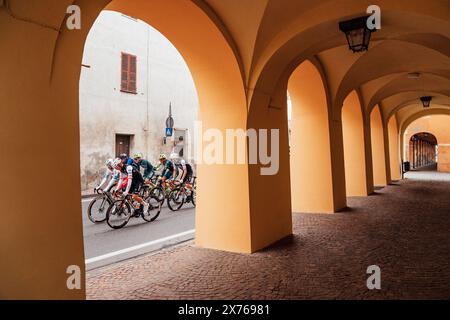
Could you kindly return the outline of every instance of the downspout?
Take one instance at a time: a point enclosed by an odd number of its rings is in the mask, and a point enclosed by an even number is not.
[[[145,135],[145,140],[147,155],[147,159],[149,156],[149,147],[148,143],[149,139],[149,117],[150,99],[149,95],[150,79],[150,60],[149,56],[150,36],[150,27],[146,25],[147,31],[147,51],[146,55],[147,67],[147,73],[146,90],[146,94],[147,98],[146,103],[146,122],[144,127]]]

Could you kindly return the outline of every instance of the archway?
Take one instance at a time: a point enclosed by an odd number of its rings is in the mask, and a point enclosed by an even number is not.
[[[79,87],[80,93],[80,144],[82,212],[86,266],[89,270],[155,250],[170,243],[177,243],[192,239],[195,235],[195,208],[189,199],[177,213],[164,206],[153,223],[147,223],[141,218],[133,219],[119,232],[109,227],[107,223],[93,223],[88,214],[89,208],[94,212],[94,217],[100,220],[106,218],[107,205],[99,212],[102,201],[92,202],[94,189],[99,186],[104,189],[109,185],[110,177],[105,175],[105,161],[124,153],[131,156],[140,152],[144,160],[152,164],[156,174],[161,174],[163,169],[159,164],[158,156],[163,153],[173,162],[178,163],[183,159],[193,167],[194,176],[196,172],[193,150],[195,146],[194,136],[198,105],[198,95],[189,69],[181,55],[168,39],[155,29],[143,21],[115,11],[103,10],[94,23],[85,42]],[[170,111],[174,121],[172,136],[165,136],[166,120]],[[145,247],[138,250],[132,248],[157,241],[158,245]],[[147,169],[142,168],[141,173],[154,177]]]
[[[223,33],[205,13],[194,2],[154,0],[150,1],[135,0],[131,1],[112,1],[107,8],[141,19],[156,28],[170,40],[182,55],[191,71],[198,92],[199,108],[198,115],[202,128],[202,133],[211,128],[225,136],[227,129],[246,129],[247,115],[246,100],[241,71],[238,60]],[[198,206],[196,212],[196,244],[203,247],[243,252],[251,252],[248,174],[248,164],[226,165],[220,162],[210,165],[198,162]],[[218,185],[222,185],[224,192],[218,191]],[[223,202],[224,198],[235,200]],[[204,149],[199,144],[199,153]],[[217,203],[222,203],[218,209]],[[223,185],[216,182],[223,181]]]
[[[436,138],[433,134],[426,132],[422,132],[413,135],[409,141],[409,160],[411,165],[411,169],[416,170],[436,164],[437,154],[437,147],[438,143]]]
[[[292,208],[293,212],[334,212],[331,165],[329,121],[327,97],[321,75],[313,64],[309,61],[304,61],[292,74],[288,83],[288,88],[292,102],[291,139],[291,186]]]
[[[402,127],[402,138],[404,143],[403,150],[405,160],[410,162],[412,169],[419,169],[427,165],[427,163],[433,165],[437,160],[437,170],[440,172],[450,172],[450,158],[449,154],[450,136],[450,132],[448,129],[448,124],[450,120],[450,114],[449,110],[429,109],[414,115],[405,121]],[[432,154],[427,154],[427,151]]]
[[[378,187],[386,186],[388,182],[387,180],[386,167],[385,150],[384,133],[384,129],[383,125],[382,118],[379,106],[377,105],[373,110],[370,116],[371,130],[372,157],[373,165],[373,169],[374,185]]]

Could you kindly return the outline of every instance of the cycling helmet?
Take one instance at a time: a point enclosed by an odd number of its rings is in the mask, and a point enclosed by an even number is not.
[[[106,166],[112,168],[114,164],[114,160],[112,159],[108,159],[105,164]]]
[[[128,158],[128,155],[126,153],[122,153],[122,155],[121,153],[119,157],[120,159],[124,159]]]
[[[143,158],[143,154],[141,153],[136,153],[133,157],[133,159],[142,159]]]
[[[166,160],[167,158],[168,157],[164,154],[160,154],[159,156],[159,160]]]
[[[122,165],[122,160],[119,158],[115,159],[113,162],[113,166],[114,168],[119,167]]]

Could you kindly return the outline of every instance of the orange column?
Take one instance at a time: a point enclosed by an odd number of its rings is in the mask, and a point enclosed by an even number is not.
[[[372,153],[373,164],[374,186],[387,186],[386,167],[385,155],[384,138],[383,127],[381,115],[380,111],[377,105],[372,112],[370,117],[371,121],[371,131]]]
[[[333,191],[331,164],[329,122],[327,101],[325,89],[319,72],[311,62],[305,61],[293,73],[289,81],[288,90],[292,101],[291,146],[290,152],[292,203],[292,211],[297,212],[321,212],[329,213],[334,212]]]
[[[395,116],[389,120],[388,125],[388,131],[389,153],[389,158],[391,177],[392,180],[401,180],[401,169],[400,156],[399,135],[397,123]]]
[[[354,90],[345,100],[342,110],[342,119],[344,148],[345,170],[345,176],[347,196],[368,196],[366,162],[363,116],[359,99],[357,94]]]

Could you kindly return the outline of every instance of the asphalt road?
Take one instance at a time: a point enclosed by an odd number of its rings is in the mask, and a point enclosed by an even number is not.
[[[124,228],[117,230],[111,229],[106,223],[94,224],[88,219],[87,210],[89,203],[91,199],[83,199],[82,204],[84,235],[85,256],[87,269],[92,269],[126,259],[171,245],[192,239],[194,237],[195,219],[195,210],[191,204],[185,205],[182,209],[177,212],[172,212],[165,205],[162,209],[160,216],[154,221],[149,223],[140,218],[132,218]]]

